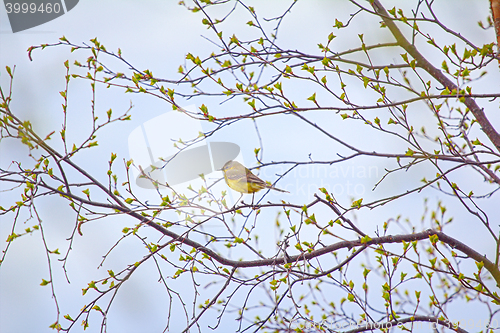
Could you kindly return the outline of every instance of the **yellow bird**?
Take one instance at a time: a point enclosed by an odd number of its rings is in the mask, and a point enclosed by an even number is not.
[[[237,161],[230,160],[224,165],[221,170],[223,171],[225,180],[228,186],[232,189],[238,192],[243,193],[254,193],[261,190],[265,188],[287,193],[290,192],[280,189],[279,189],[264,181],[255,175],[248,169]]]

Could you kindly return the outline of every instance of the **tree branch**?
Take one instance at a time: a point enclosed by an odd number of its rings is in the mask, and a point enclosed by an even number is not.
[[[490,3],[493,20],[494,27],[497,41],[497,52],[500,52],[500,0],[490,0]],[[500,58],[498,61],[500,67]]]
[[[401,47],[407,52],[417,61],[417,65],[422,68],[427,72],[445,87],[451,91],[454,90],[458,91],[460,89],[438,69],[431,64],[417,49],[414,45],[410,44],[390,17],[386,10],[378,0],[370,0],[372,6],[376,12],[382,19],[393,35]],[[499,151],[500,151],[500,134],[495,129],[486,116],[482,108],[481,109],[471,97],[465,97],[464,103],[472,112],[484,132]]]
[[[250,267],[269,266],[309,260],[340,249],[345,248],[351,249],[355,247],[380,244],[408,242],[428,239],[431,235],[436,235],[440,241],[447,244],[451,247],[462,252],[471,258],[478,262],[483,262],[484,266],[491,274],[495,280],[498,286],[500,286],[500,271],[498,267],[486,257],[476,251],[458,240],[441,232],[431,229],[418,233],[398,235],[393,236],[391,235],[374,238],[364,243],[360,240],[352,241],[343,241],[309,252],[293,256],[258,260],[243,261],[227,259],[219,254],[203,245],[184,236],[179,235],[149,220],[145,217],[133,211],[129,211],[126,213],[140,220],[171,238],[194,248],[206,254],[219,263],[233,267]]]

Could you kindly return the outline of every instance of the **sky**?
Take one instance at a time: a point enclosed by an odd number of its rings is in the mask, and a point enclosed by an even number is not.
[[[61,97],[58,92],[64,89],[65,60],[83,59],[84,52],[71,52],[66,46],[33,51],[31,62],[26,51],[30,46],[55,43],[63,36],[75,44],[87,43],[95,37],[110,50],[121,50],[126,59],[140,69],[150,69],[158,77],[179,78],[178,67],[186,63],[185,54],[206,55],[217,49],[209,32],[201,23],[201,13],[193,14],[173,1],[81,0],[73,9],[53,20],[23,31],[12,33],[5,7],[0,9],[0,82],[4,88],[8,82],[5,66],[15,67],[12,107],[21,118],[30,119],[35,129],[45,135],[61,127]],[[84,163],[90,173],[106,171],[110,151],[125,159],[133,158],[135,162],[169,156],[174,151],[171,145],[160,145],[181,135],[192,137],[211,128],[205,124],[180,120],[172,114],[170,105],[154,98],[124,93],[117,89],[98,89],[98,107],[101,112],[110,108],[117,113],[124,112],[133,104],[131,121],[103,130],[99,146],[92,155],[84,155],[74,161]],[[26,332],[51,332],[48,326],[55,321],[55,310],[50,288],[40,286],[41,278],[48,279],[47,260],[40,236],[32,233],[15,241],[0,269],[0,328],[3,333]],[[107,269],[116,269],[141,259],[147,252],[139,241],[130,239],[120,243],[120,250],[112,252],[100,268],[102,257],[118,240],[124,227],[133,227],[134,221],[111,216],[105,223],[94,222],[83,227],[84,237],[75,237],[66,269],[71,283],[67,283],[60,265],[54,263],[54,283],[63,313],[75,313],[93,297],[80,295],[89,281],[103,276]],[[372,187],[390,164],[386,160],[356,159],[327,169],[300,167],[275,185],[292,193],[285,199],[295,203],[308,202],[318,187],[327,187],[338,195],[339,201],[348,206],[354,198],[363,197],[367,200],[402,191],[418,182],[417,175],[431,170],[417,169],[413,178],[405,174],[396,175],[373,192]],[[209,140],[225,144],[221,151],[227,151],[228,143],[237,146],[235,157],[248,166],[256,166],[253,150],[259,146],[259,139],[266,144],[262,155],[265,161],[307,160],[310,153],[317,160],[332,158],[332,152],[323,147],[327,141],[312,129],[304,128],[294,119],[286,119],[280,124],[270,117],[258,120],[258,133],[251,122],[239,122]],[[153,263],[148,263],[134,274],[118,295],[108,319],[108,332],[161,332],[165,327],[168,301]],[[282,47],[317,52],[317,43],[323,41],[333,29],[335,17],[347,22],[351,8],[342,1],[318,1],[300,2],[284,22],[278,37]],[[467,32],[467,37],[484,43],[492,36],[492,31],[484,32],[477,28],[477,21],[488,15],[488,2],[456,1],[452,7],[445,2],[437,5],[437,11],[451,28]],[[66,251],[74,225],[74,215],[61,201],[42,198],[38,204],[44,219],[44,230],[50,247]],[[69,93],[71,140],[79,141],[88,134],[91,91],[87,82],[72,81]],[[394,216],[394,209],[404,207],[403,216],[418,219],[425,207],[422,196],[409,198],[377,210],[376,215],[368,211],[360,211],[356,218],[363,230],[376,231],[382,222]],[[398,149],[397,143],[378,138],[366,138],[361,127],[347,128],[341,123],[328,120],[322,113],[311,113],[311,119],[368,150],[377,148]],[[453,206],[452,200],[435,193],[425,193],[433,206],[439,200],[452,205],[456,223],[448,229],[456,236],[466,240],[483,254],[492,251],[480,240],[485,236],[479,231],[473,234],[465,232],[470,217],[462,208]],[[196,109],[202,103],[222,114],[231,114],[249,106],[237,99],[226,102],[193,99],[182,102],[186,109]],[[0,164],[5,168],[13,160],[25,161],[27,149],[19,143],[4,140],[0,145]],[[271,257],[281,236],[264,225],[256,225],[255,232],[260,234],[263,251]],[[248,20],[243,11],[237,11],[226,29],[245,37],[249,30],[240,23]],[[500,81],[498,72],[476,84],[478,88],[493,93]],[[184,300],[191,301],[195,298],[193,288],[185,288],[185,280],[179,279],[170,281],[172,289],[182,288]],[[289,2],[277,1],[263,9],[267,17],[278,15],[287,7]],[[12,232],[10,217],[0,217],[0,241]],[[260,171],[260,176],[270,180],[283,171],[278,165]],[[306,87],[290,85],[290,90],[298,97],[309,97],[312,92]],[[340,37],[336,45],[341,49],[357,46],[358,40]],[[140,197],[155,200],[155,195],[149,189],[135,187]],[[377,31],[365,31],[367,40],[387,40]],[[498,201],[498,194],[482,204],[485,211],[494,212],[494,200]],[[174,318],[182,315],[174,296],[172,313]],[[211,172],[206,179],[214,181],[221,177],[221,172]],[[171,322],[171,332],[179,330],[185,323]],[[475,187],[478,179],[462,179],[467,186]],[[366,27],[358,23],[351,26],[354,31],[364,32]],[[281,194],[271,192],[268,198],[279,201]],[[94,317],[94,326],[87,331],[97,332],[98,317]],[[229,202],[234,203],[238,195],[229,191]],[[455,309],[457,316],[471,315],[462,309]],[[144,235],[153,239],[159,238],[155,233],[145,231]],[[362,101],[367,98],[361,90],[355,97]],[[202,321],[203,325],[214,324],[214,320],[209,318]],[[256,9],[262,8],[264,1],[254,1]],[[26,225],[18,226],[21,230],[35,223],[27,220]],[[500,119],[498,115],[491,120],[499,127]],[[8,193],[1,192],[0,200],[7,200]],[[223,190],[225,185],[220,181],[215,189]],[[276,211],[268,213],[270,220],[276,216]],[[218,226],[214,224],[206,227],[216,231]],[[388,9],[396,2],[384,2]],[[205,150],[205,142],[195,146]],[[193,179],[194,187],[202,183]],[[82,331],[82,327],[75,327],[76,332]]]

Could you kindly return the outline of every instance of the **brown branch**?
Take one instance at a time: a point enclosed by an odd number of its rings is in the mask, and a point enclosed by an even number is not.
[[[417,48],[408,41],[396,25],[380,2],[377,0],[370,0],[371,4],[375,11],[382,19],[393,35],[396,39],[400,46],[416,60],[418,67],[422,68],[427,72],[445,87],[451,91],[455,89],[457,91],[459,90],[457,86],[438,69],[431,64],[417,49]],[[500,151],[500,134],[495,129],[486,116],[482,108],[481,109],[471,97],[465,97],[464,103],[472,112],[484,132],[499,151]]]
[[[228,286],[236,270],[234,267],[230,274],[227,278],[225,283],[221,289],[219,291],[206,306],[205,305],[196,318],[191,321],[188,325],[182,332],[188,332],[191,327],[196,323],[197,323],[203,314],[204,313],[215,303],[223,292]]]
[[[500,0],[490,0],[490,3],[493,20],[494,27],[497,41],[497,52],[500,52]],[[500,67],[500,58],[498,61]]]
[[[230,260],[222,256],[205,246],[184,236],[178,234],[152,221],[148,218],[126,207],[110,204],[102,204],[85,200],[68,193],[62,192],[56,189],[51,189],[55,192],[70,197],[83,203],[110,208],[120,211],[137,219],[169,237],[173,240],[190,246],[201,252],[206,254],[219,263],[235,268],[240,267],[252,267],[269,266],[309,260],[343,248],[366,247],[370,245],[407,242],[427,239],[433,235],[437,235],[439,240],[460,251],[476,261],[484,263],[484,267],[489,271],[500,287],[500,270],[494,263],[473,249],[461,242],[441,232],[429,229],[420,233],[378,237],[364,243],[360,240],[352,241],[344,241],[329,245],[317,250],[293,256],[249,261]],[[321,198],[316,197],[319,202]],[[337,210],[336,214],[341,214]]]
[[[471,258],[478,262],[483,262],[484,266],[491,274],[500,287],[500,270],[496,265],[484,256],[468,246],[454,238],[436,230],[429,229],[419,233],[385,236],[374,238],[364,243],[360,240],[352,241],[343,241],[309,252],[293,256],[249,261],[231,260],[224,257],[203,245],[184,236],[179,235],[149,220],[145,217],[133,211],[124,211],[128,214],[140,220],[159,231],[165,235],[177,241],[192,247],[199,251],[208,255],[213,259],[221,264],[233,267],[251,267],[270,266],[313,259],[314,258],[344,248],[350,249],[355,247],[380,244],[408,242],[427,239],[433,235],[437,235],[440,241],[447,244],[451,247],[462,252]]]

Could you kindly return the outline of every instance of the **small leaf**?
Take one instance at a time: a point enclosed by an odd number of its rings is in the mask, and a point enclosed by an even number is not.
[[[371,241],[372,239],[367,235],[366,235],[362,238],[361,239],[361,243],[364,244],[365,244]]]
[[[356,208],[358,208],[358,210],[361,206],[363,199],[362,197],[361,199],[359,199],[353,202],[351,206],[351,207]]]
[[[312,95],[308,98],[306,99],[314,102],[316,102],[316,93],[312,93],[314,94]]]
[[[41,281],[40,286],[44,286],[48,285],[51,281],[48,281],[44,279],[42,279],[42,283]]]

